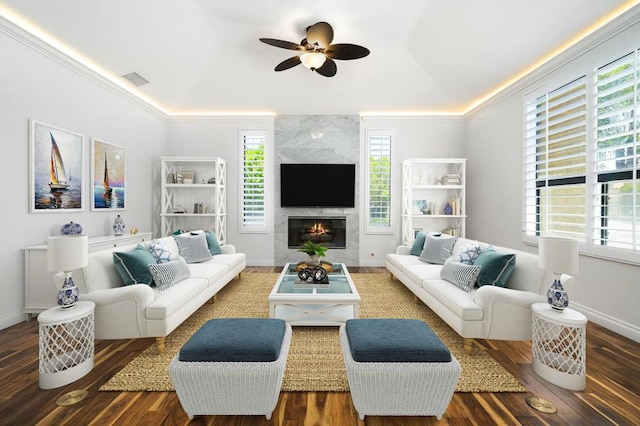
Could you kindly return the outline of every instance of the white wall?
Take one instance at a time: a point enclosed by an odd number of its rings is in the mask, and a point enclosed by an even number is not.
[[[272,266],[274,257],[274,226],[273,222],[274,212],[273,180],[274,146],[274,117],[237,117],[172,118],[168,123],[165,156],[207,156],[219,157],[227,160],[227,242],[246,254],[248,266]],[[267,201],[268,232],[263,234],[251,233],[239,233],[239,212],[240,176],[238,175],[240,163],[240,141],[239,137],[241,129],[267,129],[266,153]],[[155,233],[159,233],[158,227]]]
[[[91,236],[109,234],[116,212],[91,212],[90,207],[90,138],[95,137],[107,142],[125,147],[127,151],[128,165],[126,211],[119,211],[127,227],[136,226],[141,230],[150,230],[154,211],[150,210],[153,188],[151,165],[164,149],[165,121],[155,116],[47,56],[0,32],[0,49],[1,55],[0,82],[0,144],[2,151],[3,190],[1,219],[3,226],[3,253],[0,257],[0,295],[0,329],[19,322],[26,317],[21,313],[24,306],[24,264],[23,247],[45,244],[48,236],[59,235],[60,226],[72,220],[82,225],[86,234]],[[30,118],[85,135],[84,163],[85,167],[84,192],[84,211],[69,213],[29,213],[29,153],[28,122]]]
[[[392,160],[394,169],[392,171],[392,203],[395,221],[392,225],[393,234],[365,234],[364,213],[361,212],[360,259],[360,266],[384,266],[386,253],[395,252],[396,247],[401,244],[401,185],[402,161],[409,158],[465,158],[465,136],[466,132],[464,119],[460,117],[407,117],[382,117],[369,116],[361,118],[361,148],[362,162],[361,173],[364,173],[364,163],[366,159],[366,130],[394,130],[395,139],[392,143]],[[360,204],[365,208],[363,197]],[[364,175],[360,180],[364,183]],[[364,190],[360,196],[364,197]]]
[[[616,51],[625,40],[633,40],[635,47],[639,47],[638,38],[640,24],[636,24],[600,45],[595,44],[545,75],[532,76],[530,83],[501,97],[490,106],[483,107],[482,111],[470,117],[467,123],[467,198],[469,217],[467,224],[467,235],[472,238],[516,249],[537,253],[537,247],[524,245],[521,233],[522,226],[523,174],[523,98],[525,94],[556,79],[563,80],[580,66],[595,66],[602,59]],[[576,275],[576,286],[570,294],[570,305],[586,314],[589,320],[640,342],[640,310],[637,305],[640,298],[640,266],[584,256],[580,256],[579,271]]]

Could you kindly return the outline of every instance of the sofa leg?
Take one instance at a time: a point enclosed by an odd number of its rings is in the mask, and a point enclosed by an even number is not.
[[[217,302],[218,298],[217,299],[217,294],[214,294],[210,299],[210,303],[213,304]]]
[[[419,299],[416,294],[413,294],[413,302],[414,304],[418,304],[419,303]]]
[[[392,274],[394,273],[389,272],[390,278],[390,279],[395,281],[396,279],[396,277]]]
[[[165,337],[156,337],[156,347],[159,354],[161,354],[164,352],[165,344]]]
[[[472,352],[473,347],[474,339],[470,338],[464,338],[464,350],[465,354],[470,355]]]

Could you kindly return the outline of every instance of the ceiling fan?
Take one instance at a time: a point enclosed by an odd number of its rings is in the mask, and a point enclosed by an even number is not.
[[[303,53],[292,57],[283,61],[275,67],[275,71],[283,71],[298,65],[301,63],[310,69],[326,77],[331,77],[337,74],[337,67],[334,59],[343,60],[349,60],[363,58],[371,52],[366,48],[358,45],[345,43],[331,44],[333,37],[333,30],[330,24],[326,22],[319,22],[306,28],[306,37],[298,44],[281,40],[269,38],[259,38],[262,42],[276,47],[303,52]]]

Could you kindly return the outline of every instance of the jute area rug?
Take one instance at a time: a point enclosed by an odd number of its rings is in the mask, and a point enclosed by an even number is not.
[[[161,355],[157,354],[155,344],[149,347],[102,386],[99,391],[173,391],[174,387],[168,372],[168,364],[192,334],[200,328],[203,323],[212,318],[239,317],[268,317],[269,310],[267,298],[278,276],[274,273],[243,273],[241,278],[233,281],[220,291],[216,302],[205,304],[179,327],[166,337],[165,352]],[[398,281],[393,281],[387,273],[353,273],[352,277],[361,297],[360,318],[411,318],[424,320],[449,348],[462,366],[462,373],[455,392],[526,392],[526,388],[489,355],[476,346],[469,356],[463,350],[463,339],[425,305],[413,302],[413,294]],[[345,392],[349,390],[339,339],[338,327],[294,327],[292,342],[286,366],[282,391],[316,391]]]

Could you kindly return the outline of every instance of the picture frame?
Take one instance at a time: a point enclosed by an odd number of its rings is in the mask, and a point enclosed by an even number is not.
[[[70,212],[84,211],[83,195],[84,191],[84,135],[29,118],[29,208],[31,213]]]
[[[427,200],[413,200],[413,213],[416,214],[425,214],[426,209],[427,211],[428,205]]]
[[[91,172],[91,207],[92,211],[120,211],[126,209],[126,148],[99,140],[92,137],[91,142],[92,151]]]

